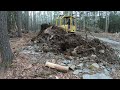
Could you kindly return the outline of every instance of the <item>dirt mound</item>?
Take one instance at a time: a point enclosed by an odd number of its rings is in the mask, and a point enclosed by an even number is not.
[[[42,47],[41,45],[43,51],[47,52],[51,51],[57,53],[69,53],[67,54],[73,56],[84,57],[94,55],[96,55],[97,58],[95,60],[98,62],[105,61],[112,64],[115,63],[119,63],[117,56],[112,48],[107,45],[106,44],[102,42],[98,39],[95,38],[91,40],[89,39],[86,40],[85,38],[80,35],[78,35],[74,33],[66,33],[64,29],[60,27],[54,26],[52,26],[48,28],[44,30],[44,31],[41,35],[40,33],[33,39],[31,40],[37,43],[39,46],[39,43],[42,43]]]

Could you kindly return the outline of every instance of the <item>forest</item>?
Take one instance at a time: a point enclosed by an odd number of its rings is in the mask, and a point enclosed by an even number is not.
[[[119,32],[120,12],[118,11],[63,11],[65,12],[61,11],[22,11],[19,18],[21,18],[21,22],[22,22],[21,28],[27,30],[29,29],[31,31],[39,31],[40,29],[40,25],[43,23],[48,23],[55,24],[55,19],[60,15],[73,15],[77,18],[76,20],[79,31],[80,30],[84,28],[84,26],[87,27],[93,28],[91,27],[97,28],[105,32],[110,32],[112,33]],[[8,21],[9,25],[8,26],[8,30],[12,29],[13,30],[17,28],[16,23],[17,25],[17,21],[18,15],[17,17],[18,12],[16,11],[9,11],[8,14]]]
[[[74,78],[81,79],[115,79],[119,79],[120,77],[119,69],[120,59],[120,11],[0,11],[0,78],[9,79],[13,78],[20,79],[34,79],[32,78],[39,79],[76,79]],[[76,30],[74,33],[70,33],[66,32],[66,28],[63,28],[63,26],[59,27],[56,23],[57,18],[61,16],[75,17],[75,25]],[[70,27],[72,27],[72,22],[70,22]]]

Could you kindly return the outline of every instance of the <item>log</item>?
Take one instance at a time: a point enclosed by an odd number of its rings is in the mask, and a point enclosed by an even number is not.
[[[64,72],[67,72],[69,69],[69,67],[65,66],[63,66],[49,62],[46,62],[45,66],[47,66],[54,69]]]

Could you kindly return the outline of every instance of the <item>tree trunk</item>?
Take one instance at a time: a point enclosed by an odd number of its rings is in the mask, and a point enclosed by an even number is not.
[[[9,40],[7,28],[7,11],[0,11],[0,48],[2,61],[1,66],[4,67],[8,67],[12,62],[13,56],[12,49],[11,51]]]
[[[22,37],[22,31],[21,33],[22,26],[22,24],[21,19],[22,11],[18,11],[16,12],[17,16],[17,20],[16,20],[18,31],[18,37]]]
[[[12,23],[11,17],[12,19],[11,15],[12,15],[11,11],[8,11],[7,14],[7,21],[8,33],[12,32],[11,31],[11,27],[12,29],[11,24],[12,26],[11,21]]]
[[[33,11],[33,28],[36,33],[36,13],[37,12]]]
[[[89,27],[89,12],[86,12],[86,26]]]
[[[82,13],[83,12],[79,11],[79,30],[81,30],[81,26],[82,26],[80,22],[81,22],[81,19]]]
[[[94,29],[96,26],[95,21],[95,17],[96,13],[97,12],[93,11],[93,19],[94,23],[93,25]]]
[[[83,30],[85,30],[85,25],[86,27],[85,22],[85,12],[83,12]]]
[[[41,30],[41,10],[39,13],[39,30]]]
[[[75,17],[76,17],[75,21],[76,25],[75,23],[76,26],[76,29],[78,29],[77,26],[78,28],[77,16],[77,11],[75,11]]]
[[[25,11],[25,29],[27,32],[28,34],[29,30],[29,11]]]
[[[109,15],[108,13],[108,17],[107,26],[107,31],[110,32],[108,31],[109,27]]]
[[[50,15],[51,21],[50,20],[51,24],[53,24],[52,20],[53,22],[52,11],[50,11]]]
[[[31,11],[31,31],[34,31],[33,24],[33,11]]]
[[[108,21],[107,10],[106,13],[106,21],[105,28],[105,32],[108,32]]]

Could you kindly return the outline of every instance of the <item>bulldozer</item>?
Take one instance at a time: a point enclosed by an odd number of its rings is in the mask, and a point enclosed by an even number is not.
[[[65,31],[69,33],[69,32],[72,33],[76,32],[76,24],[75,19],[76,21],[75,17],[71,16],[60,15],[60,16],[56,18],[56,26],[57,26],[61,27],[65,29]]]

